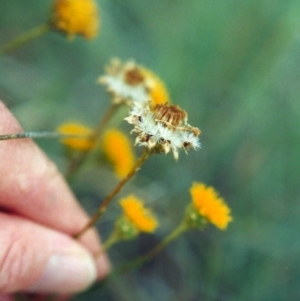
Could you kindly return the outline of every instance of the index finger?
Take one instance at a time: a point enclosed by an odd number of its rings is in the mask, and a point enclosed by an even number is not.
[[[89,218],[85,212],[77,202],[73,194],[55,165],[38,147],[31,139],[19,139],[13,140],[0,141],[0,207],[4,208],[38,223],[62,232],[72,235],[78,232],[87,222]],[[22,128],[17,121],[1,101],[0,103],[0,134],[22,132]],[[88,234],[82,236],[92,253],[98,249],[100,245],[96,238],[95,234]]]

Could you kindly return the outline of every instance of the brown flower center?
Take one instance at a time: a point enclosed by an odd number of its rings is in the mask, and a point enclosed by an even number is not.
[[[163,122],[167,126],[169,125],[173,127],[177,127],[183,124],[186,124],[187,119],[187,115],[186,111],[182,110],[179,106],[175,105],[170,105],[166,103],[167,104],[159,104],[155,106],[154,106],[153,110],[155,119],[158,121]]]
[[[131,69],[127,71],[126,70],[125,77],[125,82],[128,84],[133,86],[141,84],[144,80],[144,78],[140,71],[137,67]]]

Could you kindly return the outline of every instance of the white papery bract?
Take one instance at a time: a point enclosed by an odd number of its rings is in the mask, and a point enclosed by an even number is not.
[[[119,103],[124,102],[130,105],[134,102],[147,103],[150,97],[145,85],[145,78],[141,73],[138,67],[134,61],[129,61],[123,64],[117,59],[114,59],[106,69],[106,74],[100,77],[98,81],[102,84],[106,86],[108,91],[113,94],[113,103]]]
[[[145,146],[149,149],[157,153],[168,153],[172,151],[175,160],[178,160],[179,154],[178,149],[182,149],[187,153],[188,148],[199,149],[200,147],[200,142],[198,137],[201,133],[199,129],[191,126],[187,123],[187,113],[178,106],[167,104],[161,104],[153,106],[149,104],[144,106],[138,103],[134,103],[131,111],[128,117],[124,118],[127,122],[134,125],[132,132],[137,132],[136,145]]]
[[[124,104],[130,106],[135,102],[145,105],[150,101],[155,105],[158,104],[163,104],[169,102],[169,95],[166,87],[162,80],[152,71],[136,63],[132,60],[126,62],[122,62],[114,58],[106,68],[105,75],[101,76],[98,80],[99,83],[103,84],[113,97],[112,98],[113,104]]]

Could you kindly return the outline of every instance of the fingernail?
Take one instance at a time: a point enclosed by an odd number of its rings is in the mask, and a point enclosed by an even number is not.
[[[97,276],[96,267],[92,257],[87,254],[53,254],[50,258],[42,275],[40,279],[32,286],[30,290],[38,292],[58,292],[62,293],[75,292],[83,290],[93,283],[96,279]]]

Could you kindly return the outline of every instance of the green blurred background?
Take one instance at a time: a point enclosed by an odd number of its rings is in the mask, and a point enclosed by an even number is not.
[[[115,267],[150,249],[177,225],[190,198],[188,190],[193,181],[202,181],[216,188],[232,209],[234,220],[224,233],[211,226],[202,232],[192,231],[175,241],[157,257],[138,271],[133,271],[110,282],[101,290],[76,297],[80,300],[146,300],[170,301],[277,300],[300,300],[300,213],[299,198],[300,144],[299,140],[300,124],[299,78],[300,74],[300,0],[222,0],[199,1],[159,0],[146,1],[136,0],[99,0],[101,15],[101,33],[97,39],[89,42],[78,38],[71,42],[53,32],[0,59],[0,97],[12,110],[26,130],[51,130],[64,121],[78,121],[94,127],[109,105],[109,98],[103,87],[96,84],[97,77],[103,73],[104,67],[113,56],[126,60],[132,58],[156,72],[166,83],[173,101],[189,112],[189,123],[202,129],[202,149],[187,156],[182,152],[176,164],[171,155],[154,156],[145,164],[137,177],[121,193],[134,192],[145,198],[148,204],[155,209],[161,222],[160,230],[154,235],[143,235],[138,240],[117,245],[108,252]],[[43,22],[48,16],[52,1],[0,0],[0,45],[21,33]],[[90,213],[117,181],[109,167],[87,166],[71,184],[80,201]],[[57,141],[38,141],[45,151],[63,170],[66,164],[62,148]],[[109,235],[115,218],[120,212],[116,201],[98,226],[104,239]],[[125,109],[112,123],[116,124],[126,113]],[[126,131],[130,128],[122,121],[119,126]]]

